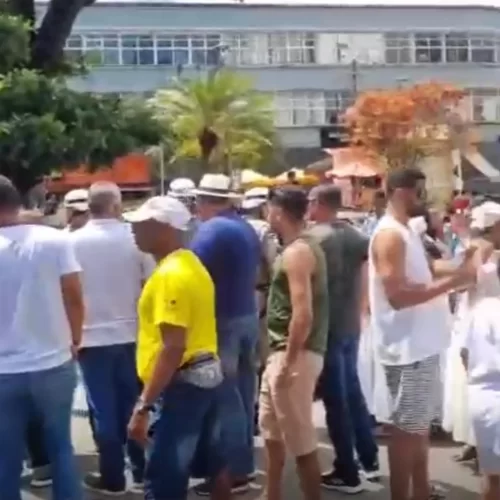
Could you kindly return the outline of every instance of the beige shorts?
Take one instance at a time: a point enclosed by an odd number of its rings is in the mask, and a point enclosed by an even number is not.
[[[310,351],[303,351],[300,355],[292,369],[293,375],[290,384],[284,387],[277,386],[276,379],[286,352],[275,352],[269,356],[263,376],[259,400],[259,426],[262,437],[266,440],[282,441],[293,456],[302,456],[312,453],[317,447],[317,433],[314,426],[312,413],[314,393],[317,381],[323,367],[323,357]]]

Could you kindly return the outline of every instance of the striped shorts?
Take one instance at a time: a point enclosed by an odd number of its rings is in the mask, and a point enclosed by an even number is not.
[[[437,400],[440,394],[441,375],[440,368],[440,355],[435,355],[420,361],[406,365],[384,365],[391,406],[391,421],[397,428],[410,433],[427,433],[436,413]]]

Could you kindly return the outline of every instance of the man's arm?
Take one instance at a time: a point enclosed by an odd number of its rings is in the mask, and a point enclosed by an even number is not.
[[[162,392],[170,383],[175,373],[180,367],[186,348],[186,332],[189,324],[190,312],[189,299],[190,295],[182,275],[175,276],[171,273],[165,277],[165,285],[155,299],[154,316],[155,325],[159,328],[163,342],[161,350],[156,360],[151,379],[145,383],[141,397],[142,401],[147,405],[152,404],[156,401]]]
[[[302,242],[296,242],[285,249],[283,256],[283,267],[287,276],[292,310],[288,331],[288,339],[286,353],[286,365],[290,366],[294,364],[310,333],[313,319],[313,311],[311,281],[311,277],[314,271],[316,263],[314,255],[308,245]]]
[[[434,281],[429,284],[419,284],[407,282],[405,272],[406,247],[404,241],[396,231],[388,230],[383,230],[376,235],[372,247],[375,266],[378,274],[382,281],[386,295],[391,306],[397,310],[415,306],[426,302],[453,289],[468,278],[467,272],[468,268],[463,270],[459,268],[455,274]]]
[[[72,344],[76,349],[80,346],[82,339],[82,334],[84,318],[84,304],[83,293],[80,280],[80,276],[81,268],[77,261],[73,246],[69,239],[64,238],[57,242],[58,248],[58,263],[60,278],[60,284],[64,308],[67,316],[71,332],[72,340]]]

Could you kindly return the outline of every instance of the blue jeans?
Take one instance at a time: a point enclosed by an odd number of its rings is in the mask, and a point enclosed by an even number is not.
[[[127,439],[127,426],[134,407],[140,394],[140,384],[136,373],[135,360],[135,343],[83,348],[79,354],[79,361],[87,393],[87,397],[94,424],[94,431],[99,453],[99,470],[102,478],[103,484],[111,489],[123,489],[125,485],[125,445],[131,461],[134,480],[142,483],[144,468],[144,451],[135,443]]]
[[[330,438],[335,449],[336,455],[334,462],[334,469],[344,478],[358,478],[358,469],[354,454],[355,449],[362,465],[367,468],[373,467],[378,460],[378,448],[374,438],[371,420],[360,384],[357,369],[357,361],[359,337],[353,334],[340,339],[331,339],[328,345],[323,372],[321,378],[321,388],[326,414],[326,422]]]
[[[228,461],[231,475],[236,478],[242,478],[254,472],[254,449],[253,442],[255,421],[254,421],[257,374],[255,366],[256,349],[259,333],[259,322],[257,314],[227,320],[217,319],[219,353],[224,373],[224,379],[220,390],[223,438],[228,456]]]
[[[32,419],[28,426],[27,435],[26,437],[28,454],[31,468],[35,469],[40,468],[50,467],[50,460],[43,436],[43,429],[42,422]]]
[[[147,462],[145,472],[145,500],[179,500],[186,499],[190,477],[206,477],[214,480],[225,468],[227,463],[221,436],[221,426],[219,414],[218,392],[220,388],[210,389],[203,389],[184,382],[174,381],[166,388],[158,405],[158,411],[153,417],[149,433],[150,441],[147,450]]]
[[[61,366],[47,370],[15,374],[0,374],[0,496],[2,500],[21,500],[20,479],[26,447],[26,438],[29,425],[34,421],[39,421],[51,466],[53,479],[53,500],[82,500],[82,493],[79,476],[71,441],[71,414],[74,390],[76,385],[76,376],[74,362],[69,362]]]

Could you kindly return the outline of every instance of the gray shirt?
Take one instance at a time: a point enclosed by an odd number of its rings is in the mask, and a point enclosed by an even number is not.
[[[368,247],[369,239],[349,223],[342,221],[337,221],[332,224],[316,224],[309,229],[310,233],[320,244],[325,254],[327,270],[330,318],[329,325],[329,337],[339,339],[349,335],[358,335],[360,331],[361,270],[368,256]]]

